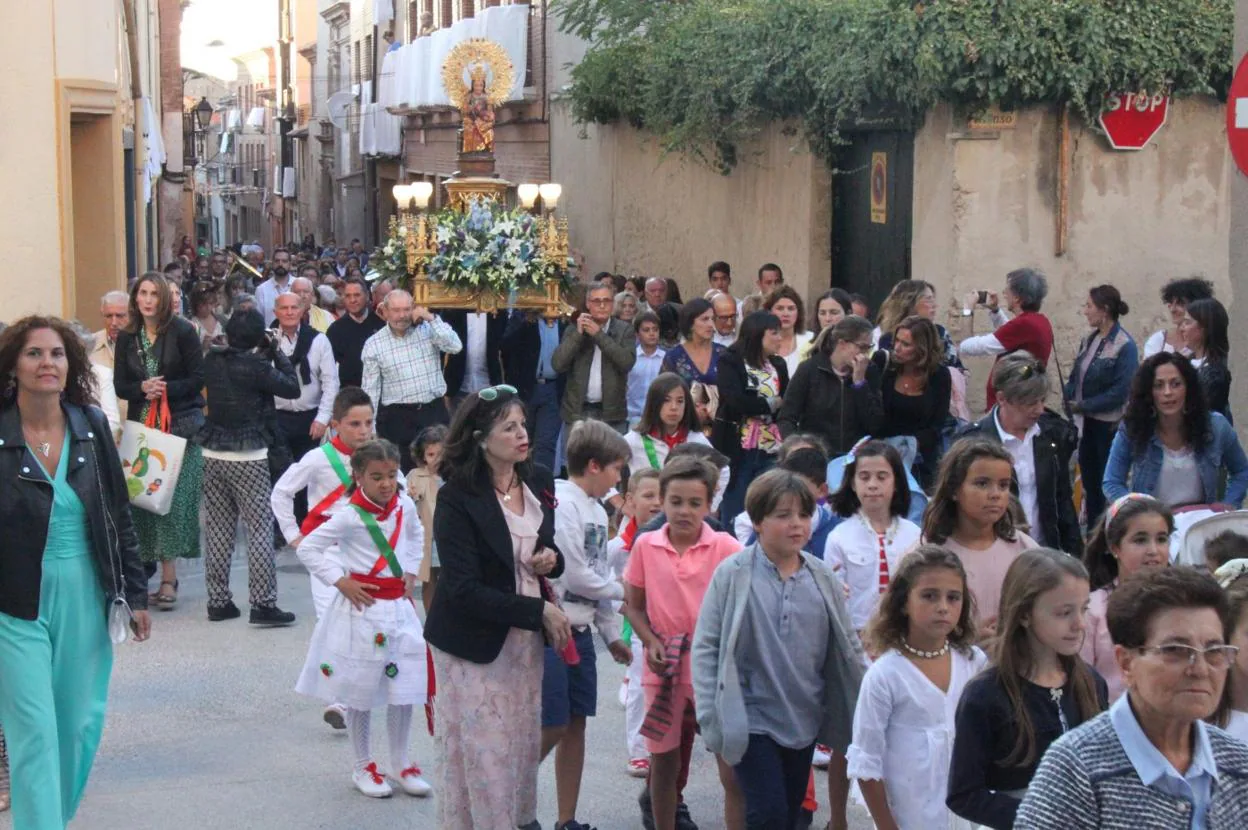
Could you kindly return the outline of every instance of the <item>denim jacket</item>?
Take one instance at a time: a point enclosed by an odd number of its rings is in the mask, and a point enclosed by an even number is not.
[[[1197,462],[1204,489],[1204,503],[1218,503],[1217,492],[1219,470],[1224,467],[1228,474],[1225,497],[1219,501],[1240,508],[1248,491],[1248,459],[1233,428],[1223,416],[1217,413],[1210,413],[1209,440],[1204,450],[1198,455]],[[1110,502],[1132,491],[1152,495],[1156,490],[1163,459],[1163,447],[1159,438],[1154,434],[1144,454],[1136,456],[1123,424],[1119,429],[1112,444],[1103,482],[1103,493]]]
[[[1129,394],[1130,384],[1139,362],[1137,345],[1134,340],[1119,324],[1115,324],[1108,336],[1099,342],[1095,355],[1082,379],[1082,396],[1081,411],[1088,414],[1097,414],[1121,410],[1125,405]],[[1091,333],[1082,341],[1070,376],[1066,382],[1064,393],[1066,399],[1073,402],[1078,399],[1079,387],[1079,368],[1095,335]]]

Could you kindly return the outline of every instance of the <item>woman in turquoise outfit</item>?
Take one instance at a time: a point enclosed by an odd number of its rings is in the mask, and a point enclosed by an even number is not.
[[[137,641],[146,640],[150,632],[145,581],[124,480],[105,415],[94,404],[94,382],[85,347],[62,320],[48,317],[26,317],[0,333],[0,375],[5,387],[0,399],[0,527],[8,529],[0,538],[0,723],[7,739],[12,776],[13,827],[23,830],[63,830],[78,808],[102,733],[112,659],[112,640],[125,632],[127,621]]]

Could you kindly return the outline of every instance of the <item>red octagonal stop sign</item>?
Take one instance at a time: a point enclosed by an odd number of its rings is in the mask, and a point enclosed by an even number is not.
[[[1130,92],[1126,93],[1112,93],[1106,96],[1105,104],[1099,119],[1112,147],[1119,150],[1138,150],[1143,148],[1163,126],[1168,116],[1169,96],[1159,93]]]
[[[1226,120],[1228,141],[1233,158],[1241,172],[1248,174],[1248,55],[1239,64],[1229,91],[1226,108]]]

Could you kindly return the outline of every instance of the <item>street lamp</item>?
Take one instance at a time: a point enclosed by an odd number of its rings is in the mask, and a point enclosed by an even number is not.
[[[213,113],[213,108],[206,98],[206,96],[201,96],[201,101],[195,106],[194,111],[196,114],[198,125],[198,131],[202,132],[206,130],[210,122],[211,117]]]

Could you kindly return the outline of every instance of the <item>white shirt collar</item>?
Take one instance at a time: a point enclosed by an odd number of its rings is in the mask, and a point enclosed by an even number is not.
[[[999,418],[999,407],[994,406],[993,411],[994,424],[1003,443],[1008,444],[1030,444],[1040,432],[1039,422],[1033,424],[1027,431],[1022,439],[1020,439],[1005,430]]]

